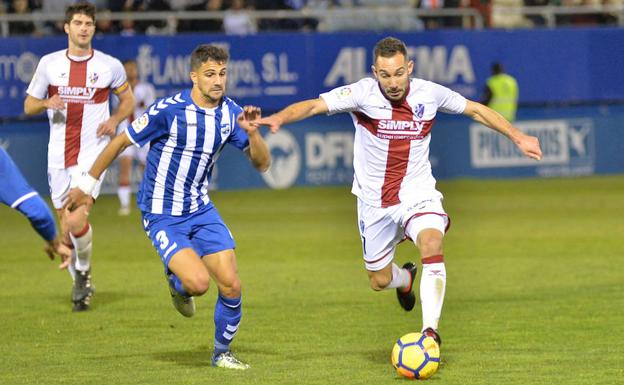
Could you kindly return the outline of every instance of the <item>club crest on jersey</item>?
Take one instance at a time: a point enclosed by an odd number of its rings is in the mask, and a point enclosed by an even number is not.
[[[422,119],[424,115],[424,108],[425,108],[424,104],[417,104],[414,108],[414,114],[417,119]]]
[[[95,84],[99,78],[99,76],[98,74],[94,72],[89,76],[89,80],[91,84]]]
[[[221,125],[221,135],[224,136],[230,135],[229,134],[231,130],[229,122]]]
[[[138,133],[144,129],[148,124],[149,123],[149,119],[148,114],[145,113],[131,123],[132,126],[135,132]]]
[[[350,96],[352,91],[351,90],[349,87],[342,87],[342,88],[338,90],[338,98],[341,99],[346,98]]]

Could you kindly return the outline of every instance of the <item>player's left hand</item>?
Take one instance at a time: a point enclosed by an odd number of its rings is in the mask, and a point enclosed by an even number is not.
[[[116,125],[113,120],[110,118],[109,119],[101,123],[98,127],[96,134],[98,138],[107,135],[111,137],[115,135],[116,129]]]
[[[539,139],[536,137],[528,135],[522,135],[519,139],[517,145],[518,147],[526,156],[539,161],[542,157],[542,152],[540,146]]]
[[[59,265],[59,269],[66,269],[71,261],[71,249],[65,245],[57,239],[53,239],[55,240],[49,242],[44,246],[44,250],[47,254],[50,260],[54,260],[57,255],[61,258],[61,264]]]
[[[244,129],[248,134],[257,131],[259,126],[256,121],[261,118],[261,108],[256,106],[243,106],[243,112],[240,113],[237,118],[237,121],[240,127]]]
[[[75,187],[70,190],[64,202],[63,209],[73,211],[79,207],[85,205],[87,209],[87,215],[93,202],[93,201],[90,195],[86,194],[79,188]]]

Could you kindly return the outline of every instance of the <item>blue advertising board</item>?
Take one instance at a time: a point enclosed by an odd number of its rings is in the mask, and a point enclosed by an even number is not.
[[[524,157],[507,138],[462,116],[439,114],[432,131],[430,158],[434,176],[439,179],[463,177],[497,178],[571,176],[598,174],[624,173],[624,130],[620,129],[624,117],[624,105],[616,106],[521,109],[516,126],[540,139],[544,157],[540,163]],[[212,189],[271,188],[278,189],[295,186],[347,185],[353,181],[354,128],[347,113],[333,116],[318,116],[283,127],[277,134],[264,133],[273,158],[271,168],[263,175],[256,171],[242,152],[230,146],[223,152],[213,174]],[[0,131],[0,145],[6,148],[31,183],[38,191],[47,194],[46,163],[48,122],[19,122],[4,126]],[[114,165],[108,171],[102,193],[116,192],[117,170]]]
[[[414,61],[414,76],[434,81],[452,88],[473,100],[479,100],[492,62],[499,61],[519,80],[521,103],[549,103],[624,100],[624,29],[593,29],[520,30],[512,31],[432,31],[394,34],[406,42],[410,56]],[[189,54],[200,43],[214,43],[228,47],[232,58],[229,64],[228,94],[242,104],[255,104],[268,111],[276,110],[294,101],[317,96],[331,88],[356,81],[370,73],[372,47],[384,35],[372,33],[301,34],[263,34],[241,37],[212,34],[191,34],[172,36],[99,36],[94,41],[94,47],[122,60],[137,59],[142,79],[155,85],[160,96],[168,95],[190,86],[189,74]],[[0,117],[14,117],[21,114],[25,92],[41,55],[67,47],[66,36],[39,38],[2,38],[0,46]]]

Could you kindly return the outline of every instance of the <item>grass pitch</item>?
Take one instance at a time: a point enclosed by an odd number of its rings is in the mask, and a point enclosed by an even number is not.
[[[212,192],[212,197],[236,239],[240,273],[244,287],[243,323],[232,347],[253,369],[242,373],[210,368],[209,359],[213,336],[212,312],[216,296],[215,288],[197,300],[198,312],[193,319],[184,319],[171,306],[159,258],[143,232],[137,211],[129,217],[117,217],[115,197],[101,197],[90,216],[95,233],[93,275],[97,290],[90,313],[71,314],[69,274],[56,271],[56,262],[49,262],[41,251],[42,243],[23,217],[6,207],[0,207],[0,337],[0,384],[391,384],[402,383],[390,365],[390,352],[397,337],[420,328],[419,309],[407,314],[397,305],[394,291],[376,293],[369,289],[363,266],[356,223],[355,200],[347,187],[267,191]],[[429,382],[443,384],[621,384],[624,380],[624,192],[624,176],[510,181],[456,181],[439,183],[453,225],[445,241],[448,281],[446,300],[440,329],[443,340],[441,369]],[[397,253],[397,263],[417,259],[416,247],[404,242]]]

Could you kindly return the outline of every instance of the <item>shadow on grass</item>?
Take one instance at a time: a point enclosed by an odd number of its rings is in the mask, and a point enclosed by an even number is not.
[[[179,365],[191,367],[205,367],[211,365],[210,361],[212,352],[212,346],[204,345],[200,345],[193,349],[185,350],[161,352],[155,353],[151,355],[154,360],[162,362],[173,363]],[[262,351],[257,349],[250,349],[242,346],[239,346],[232,352],[241,354],[241,359],[245,360],[246,356],[252,354],[269,355],[276,354],[273,352]]]
[[[172,363],[185,366],[194,367],[203,367],[210,366],[210,356],[212,348],[206,345],[204,346],[199,346],[192,350],[172,351],[155,353],[151,356],[158,361]]]
[[[96,291],[93,297],[91,310],[95,310],[107,307],[110,305],[128,300],[129,296],[128,292],[101,291],[96,289]],[[66,294],[61,292],[65,289],[54,292],[47,295],[51,302],[63,306],[67,306],[70,310],[72,306],[71,295],[71,287],[69,287]],[[140,297],[148,295],[144,294],[132,293],[132,300],[135,301]]]

